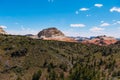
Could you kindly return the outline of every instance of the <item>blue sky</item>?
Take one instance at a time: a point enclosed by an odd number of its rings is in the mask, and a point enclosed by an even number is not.
[[[45,28],[51,27],[55,27],[59,29],[64,32],[67,36],[87,36],[85,37],[100,35],[105,35],[117,37],[120,37],[120,0],[0,0],[0,26],[4,28],[8,33],[13,34],[36,34],[41,30]]]

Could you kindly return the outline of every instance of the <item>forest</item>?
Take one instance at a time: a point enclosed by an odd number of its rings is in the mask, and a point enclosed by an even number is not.
[[[75,42],[70,42],[54,41],[46,40],[32,39],[28,37],[23,36],[7,35],[0,35],[0,80],[119,80],[120,78],[120,42],[107,46],[103,46],[93,45],[91,44],[87,45]]]

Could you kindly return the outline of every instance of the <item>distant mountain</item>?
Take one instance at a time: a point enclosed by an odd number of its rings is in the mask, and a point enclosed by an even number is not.
[[[38,33],[38,37],[39,39],[48,40],[53,40],[62,41],[71,42],[75,42],[77,41],[72,38],[68,37],[67,37],[63,34],[65,33],[63,33],[59,30],[58,29],[53,27],[54,28],[50,28],[44,29]]]
[[[78,37],[70,37],[73,38],[77,41],[80,41],[89,40],[90,38],[77,36]]]
[[[32,34],[27,34],[24,36],[35,36]]]
[[[118,40],[112,37],[108,37],[104,35],[103,36],[99,36],[92,38],[88,39],[90,40],[85,40],[81,42],[84,44],[94,44],[102,46],[105,45],[115,44],[117,41]]]
[[[120,40],[120,38],[115,38],[118,40]]]

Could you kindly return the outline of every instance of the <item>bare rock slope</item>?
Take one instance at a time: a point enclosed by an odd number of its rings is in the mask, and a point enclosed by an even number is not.
[[[63,34],[65,33],[63,33],[59,30],[58,29],[53,27],[54,28],[50,28],[44,29],[38,33],[38,37],[41,39],[46,40],[53,40],[62,41],[71,42],[75,42],[77,41],[72,38],[67,37]]]
[[[94,38],[89,40],[82,41],[82,43],[87,44],[93,44],[102,46],[107,45],[115,44],[117,41],[116,39],[112,37],[102,36],[98,36]]]
[[[6,34],[8,33],[4,31],[2,27],[0,27],[0,34]]]

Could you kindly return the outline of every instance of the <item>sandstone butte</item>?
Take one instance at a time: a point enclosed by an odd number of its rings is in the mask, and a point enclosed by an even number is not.
[[[38,33],[38,35],[39,39],[48,40],[55,40],[59,41],[72,42],[78,42],[72,38],[65,36],[64,33],[63,33],[59,30],[58,29],[53,27],[54,28],[50,28],[44,29]]]

